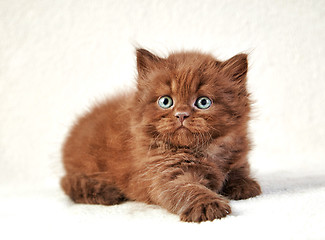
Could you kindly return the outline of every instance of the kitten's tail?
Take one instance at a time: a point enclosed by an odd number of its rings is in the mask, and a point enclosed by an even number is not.
[[[97,177],[89,176],[82,174],[68,174],[61,179],[61,186],[64,191],[74,202],[79,203],[95,204],[108,205],[112,205],[120,203],[127,200],[123,193],[114,185],[109,183],[107,180],[104,180]]]

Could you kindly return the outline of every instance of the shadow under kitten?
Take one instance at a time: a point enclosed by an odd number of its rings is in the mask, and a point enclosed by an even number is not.
[[[260,176],[260,180],[264,190],[262,194],[268,195],[275,194],[279,194],[283,193],[284,194],[307,191],[325,187],[325,174],[321,174],[317,173],[314,175],[310,175],[310,173],[305,174],[300,172],[297,173],[293,172],[284,172],[279,171],[274,173],[264,174]]]

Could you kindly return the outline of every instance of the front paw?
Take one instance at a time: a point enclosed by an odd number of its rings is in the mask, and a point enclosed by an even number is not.
[[[219,197],[211,201],[211,199],[203,199],[193,204],[184,211],[181,213],[180,217],[181,221],[188,222],[193,222],[212,221],[216,219],[220,219],[231,213],[231,209],[228,203],[229,201],[225,198],[217,196]]]
[[[244,178],[242,179],[238,179],[237,181],[233,181],[227,182],[221,194],[225,196],[230,199],[236,200],[247,199],[261,194],[261,188],[259,184],[254,180],[250,178]]]

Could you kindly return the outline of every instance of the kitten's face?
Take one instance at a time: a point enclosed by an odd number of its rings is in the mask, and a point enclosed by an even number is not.
[[[157,141],[162,141],[168,145],[194,147],[198,147],[208,143],[213,139],[224,134],[228,128],[237,124],[243,113],[243,105],[247,104],[247,95],[245,90],[241,87],[239,92],[238,82],[233,79],[233,74],[227,74],[223,70],[227,68],[225,64],[217,61],[209,55],[205,55],[197,53],[180,53],[171,55],[165,59],[159,58],[144,50],[141,54],[138,49],[138,69],[139,73],[138,86],[138,96],[141,107],[138,111],[141,111],[141,124],[144,128],[145,133]],[[246,103],[241,103],[244,98]],[[245,94],[241,98],[239,94]]]

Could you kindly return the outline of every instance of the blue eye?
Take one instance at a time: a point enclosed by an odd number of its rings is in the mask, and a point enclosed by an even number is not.
[[[196,100],[195,105],[196,107],[200,109],[207,109],[211,106],[212,102],[208,97],[200,97]]]
[[[169,108],[173,105],[173,101],[171,97],[167,96],[162,96],[164,97],[159,98],[158,103],[159,106],[164,109],[168,109]]]

